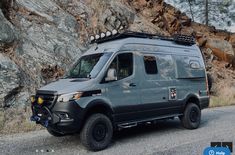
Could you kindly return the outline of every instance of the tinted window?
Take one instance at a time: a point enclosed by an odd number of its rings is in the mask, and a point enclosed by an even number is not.
[[[144,60],[145,70],[147,74],[157,74],[157,70],[156,57],[152,56],[144,56]]]
[[[131,53],[122,53],[124,54],[120,54],[117,56],[116,57],[111,64],[109,68],[117,69],[116,70],[117,72],[117,76],[118,80],[125,78],[131,75],[132,75],[133,71],[133,54]]]

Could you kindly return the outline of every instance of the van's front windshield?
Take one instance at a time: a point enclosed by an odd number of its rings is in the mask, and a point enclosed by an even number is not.
[[[111,52],[107,53],[100,53],[88,55],[81,57],[78,61],[70,71],[68,76],[65,78],[92,78],[96,77],[98,73],[99,73],[106,63],[112,54]]]

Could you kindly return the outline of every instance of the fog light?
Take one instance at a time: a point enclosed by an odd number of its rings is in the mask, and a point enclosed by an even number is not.
[[[42,97],[39,97],[37,102],[39,105],[43,104],[44,101]]]
[[[70,119],[69,115],[66,113],[60,113],[59,116],[60,114],[60,118],[66,120],[66,119]]]
[[[109,31],[107,31],[106,34],[107,37],[111,36],[112,33]]]
[[[95,35],[95,39],[99,39],[101,37],[99,35]]]
[[[36,101],[35,96],[32,95],[30,98],[32,104],[33,103]]]
[[[101,38],[104,38],[105,37],[105,33],[101,33],[100,37],[101,35]]]
[[[115,28],[112,32],[112,35],[116,35],[118,32]]]
[[[93,37],[92,35],[90,38],[91,41],[94,41],[95,39],[94,35]]]

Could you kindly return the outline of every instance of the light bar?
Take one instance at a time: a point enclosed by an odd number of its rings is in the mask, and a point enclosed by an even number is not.
[[[101,38],[104,38],[106,36],[105,33],[101,33],[100,37],[101,35]]]
[[[110,35],[113,34],[109,31],[106,32],[106,37],[112,36]]]
[[[90,38],[90,41],[94,41],[95,39],[94,35],[93,37],[92,35]]]
[[[96,40],[100,38],[100,35],[95,35],[95,38]]]
[[[118,32],[115,28],[112,32],[112,35],[116,35]]]
[[[103,39],[106,39],[106,37],[109,38],[109,37],[113,37],[118,34],[119,34],[118,30],[114,29],[111,31],[109,31],[103,32],[99,34],[93,35],[95,36],[90,36],[90,40],[91,42],[95,42]]]

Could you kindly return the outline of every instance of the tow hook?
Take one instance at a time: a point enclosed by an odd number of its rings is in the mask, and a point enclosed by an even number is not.
[[[38,116],[32,116],[31,115],[30,120],[36,122],[36,123],[40,123],[42,125],[47,128],[49,123],[49,120],[41,121],[41,118]]]
[[[43,124],[43,126],[47,128],[48,126],[48,122],[50,121],[46,120]]]
[[[31,116],[30,119],[32,121],[39,122],[40,121],[40,117],[36,116]]]

